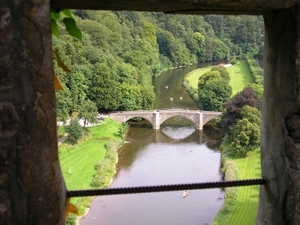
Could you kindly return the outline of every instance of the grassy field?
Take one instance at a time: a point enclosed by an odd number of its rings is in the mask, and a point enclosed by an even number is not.
[[[58,138],[61,138],[66,132],[65,126],[59,126],[57,130],[57,134]]]
[[[255,224],[256,215],[258,207],[259,186],[246,186],[244,187],[238,187],[237,205],[228,224],[229,225],[235,225],[240,224],[247,225],[251,225]],[[260,151],[260,149],[256,149],[255,151],[248,153],[248,157],[244,158],[234,159],[233,160],[236,164],[239,170],[239,175],[240,179],[262,178],[261,177]]]
[[[227,68],[227,70],[231,78],[230,83],[231,88],[232,86],[232,96],[234,95],[238,92],[242,91],[243,89],[246,85],[254,82],[249,70],[245,61],[239,61],[239,62],[232,66]],[[197,88],[198,82],[198,78],[202,75],[210,70],[211,70],[212,66],[208,67],[197,69],[193,71],[186,75],[186,79],[188,80],[190,85],[194,88]]]
[[[91,188],[90,184],[92,180],[92,178],[96,171],[95,171],[94,167],[98,161],[104,158],[106,151],[105,147],[105,143],[109,140],[114,140],[119,137],[117,135],[119,124],[113,120],[109,119],[105,119],[100,125],[88,128],[89,133],[85,139],[78,143],[79,144],[74,145],[68,140],[59,146],[59,155],[62,171],[68,190],[81,189],[86,189]]]
[[[211,70],[212,66],[207,67],[201,68],[200,68],[192,71],[186,75],[186,79],[188,80],[190,85],[194,88],[198,88],[198,80],[200,76],[207,72]]]
[[[234,95],[238,92],[242,91],[245,86],[254,82],[247,65],[245,61],[239,61],[234,65],[230,67],[227,68],[228,73],[229,73],[231,78],[230,83],[229,83],[232,88],[232,95]]]

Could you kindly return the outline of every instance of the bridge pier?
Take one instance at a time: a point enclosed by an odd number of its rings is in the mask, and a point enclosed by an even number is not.
[[[158,130],[160,129],[160,115],[158,111],[155,111],[152,115],[152,119],[153,129]]]
[[[203,113],[201,112],[199,112],[195,115],[197,115],[196,118],[197,116],[195,123],[196,121],[195,125],[195,128],[198,130],[203,130]]]

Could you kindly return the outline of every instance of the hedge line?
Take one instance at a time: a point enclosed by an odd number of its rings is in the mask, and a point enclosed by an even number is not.
[[[112,178],[115,172],[115,165],[117,162],[117,149],[123,144],[122,140],[119,139],[113,142],[108,142],[105,144],[106,152],[104,159],[103,159],[96,164],[94,168],[95,168],[96,172],[94,176],[93,177],[91,184],[92,187],[102,188],[106,188],[110,185],[111,181]]]
[[[245,58],[247,64],[251,74],[254,80],[254,83],[261,85],[263,85],[263,71],[261,67],[260,67],[256,61],[253,56],[249,55],[248,54]]]
[[[237,199],[238,191],[237,187],[229,187],[224,189],[224,202],[221,209],[219,211],[212,224],[213,225],[227,225],[230,220],[237,203]],[[221,151],[221,156],[222,172],[224,176],[224,180],[226,181],[233,180],[238,180],[239,178],[239,172],[237,167],[235,163],[231,160],[232,154],[231,150],[227,147],[228,143],[227,142],[227,138],[225,138],[225,139],[220,147]]]
[[[182,85],[185,90],[192,99],[196,105],[200,108],[200,106],[198,105],[199,99],[198,101],[199,96],[198,94],[198,90],[192,87],[189,83],[187,79],[185,77],[185,79]]]

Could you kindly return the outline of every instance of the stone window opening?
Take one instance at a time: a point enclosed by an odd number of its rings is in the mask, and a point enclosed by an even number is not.
[[[3,0],[0,7],[0,124],[0,224],[64,224],[64,208],[66,192],[58,161],[56,131],[55,98],[53,84],[53,73],[51,35],[49,21],[50,5],[49,1],[17,1]],[[144,0],[79,1],[53,0],[50,6],[55,8],[154,11],[183,14],[220,14],[233,15],[240,14],[263,15],[265,23],[264,82],[263,117],[261,151],[262,175],[267,184],[260,187],[259,207],[256,224],[297,224],[300,220],[300,187],[299,120],[300,116],[299,103],[299,42],[299,24],[300,13],[299,2],[295,0],[278,1],[257,0],[251,1],[245,0],[211,1],[205,0],[191,1],[181,0],[172,2],[165,0],[158,1]]]

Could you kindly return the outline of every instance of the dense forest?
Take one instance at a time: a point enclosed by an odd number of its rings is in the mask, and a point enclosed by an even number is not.
[[[61,23],[59,24],[61,33],[60,38],[53,37],[53,47],[64,63],[72,72],[68,72],[55,65],[55,72],[61,81],[64,91],[56,91],[58,119],[63,120],[73,113],[78,112],[85,101],[90,100],[95,104],[99,111],[151,109],[155,98],[153,90],[152,81],[161,71],[175,67],[182,66],[198,62],[226,60],[250,53],[261,59],[262,57],[264,26],[262,17],[254,16],[223,16],[209,15],[203,16],[181,15],[166,15],[161,13],[97,11],[72,10],[73,16],[82,33],[82,41],[77,40],[68,34]]]

